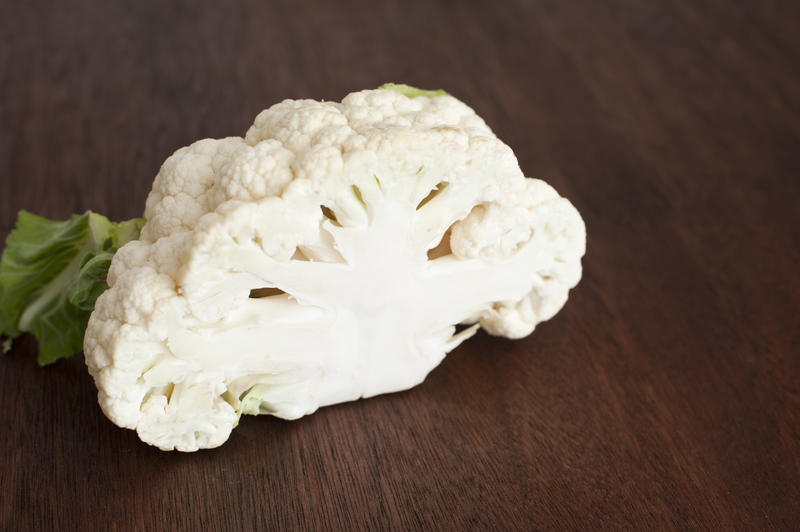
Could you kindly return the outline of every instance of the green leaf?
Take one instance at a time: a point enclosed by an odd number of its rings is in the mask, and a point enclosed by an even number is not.
[[[240,400],[240,406],[237,412],[237,419],[234,428],[237,426],[242,415],[257,415],[264,413],[261,409],[262,402],[261,397],[269,388],[266,384],[256,384],[241,395]]]
[[[102,251],[96,254],[87,254],[82,265],[75,276],[70,282],[67,288],[67,296],[69,303],[79,309],[92,311],[97,297],[108,288],[106,277],[114,254],[108,251]]]
[[[111,249],[117,250],[129,241],[138,239],[142,228],[145,222],[144,218],[135,218],[133,219],[111,224],[109,228],[109,233],[111,237]],[[94,215],[106,219],[102,215]]]
[[[3,343],[4,349],[10,348],[11,340],[27,332],[33,333],[38,343],[38,361],[41,366],[81,351],[86,325],[96,299],[107,287],[105,280],[113,253],[125,243],[138,237],[143,220],[137,219],[115,224],[103,216],[89,211],[61,222],[49,220],[20,210],[15,228],[8,237],[0,262],[0,335],[8,337]]]
[[[449,94],[445,91],[440,89],[434,90],[429,90],[421,89],[404,84],[386,83],[377,88],[381,89],[394,91],[404,95],[410,98],[419,97],[426,97],[430,98]]]

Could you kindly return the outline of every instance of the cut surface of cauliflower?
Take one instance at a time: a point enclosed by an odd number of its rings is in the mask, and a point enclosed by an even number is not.
[[[163,164],[148,198],[141,237],[118,250],[108,275],[109,288],[97,301],[85,337],[85,359],[98,388],[100,406],[114,423],[137,431],[142,440],[160,448],[187,451],[218,446],[228,438],[241,413],[266,413],[293,420],[326,405],[407,389],[420,383],[442,358],[481,326],[492,334],[520,339],[563,307],[569,290],[579,281],[586,239],[583,221],[573,206],[542,181],[524,178],[513,153],[470,108],[452,96],[412,97],[382,88],[349,94],[341,103],[286,100],[260,113],[244,138],[204,139],[178,151]]]

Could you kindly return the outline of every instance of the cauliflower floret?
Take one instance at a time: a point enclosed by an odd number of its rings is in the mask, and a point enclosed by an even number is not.
[[[244,139],[204,140],[177,151],[162,167],[147,202],[146,223],[140,241],[130,242],[116,254],[108,277],[110,289],[98,299],[86,333],[85,354],[104,411],[118,425],[136,429],[143,440],[164,449],[193,450],[223,444],[241,413],[266,413],[292,420],[326,405],[406,389],[422,382],[443,357],[482,326],[490,333],[516,338],[529,334],[537,323],[557,313],[580,276],[586,236],[580,214],[546,183],[524,177],[513,154],[469,107],[450,96],[409,97],[387,89],[349,94],[342,102],[284,101],[259,114]],[[456,324],[472,325],[457,333]]]
[[[152,189],[146,201],[145,217],[148,222],[143,228],[140,238],[144,240],[154,240],[172,233],[191,229],[200,217],[213,210],[219,202],[219,197],[212,201],[210,194],[217,181],[220,168],[247,147],[243,139],[236,137],[221,139],[204,139],[178,150],[165,161],[154,181]]]

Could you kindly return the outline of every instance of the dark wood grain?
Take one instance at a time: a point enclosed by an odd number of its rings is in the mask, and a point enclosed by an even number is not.
[[[407,392],[331,407],[293,423],[264,417],[246,419],[223,448],[193,454],[161,453],[103,418],[81,357],[40,370],[35,364],[35,343],[27,337],[0,359],[0,527],[7,529],[432,529],[586,529],[605,528],[796,529],[800,524],[800,41],[797,2],[570,2],[288,1],[224,7],[213,2],[3,2],[0,26],[0,237],[5,237],[21,207],[58,219],[89,208],[119,219],[140,215],[153,175],[170,152],[201,137],[241,135],[258,111],[285,97],[339,99],[348,92],[393,80],[446,89],[472,105],[516,152],[527,175],[545,178],[573,202],[585,218],[589,234],[584,278],[560,315],[517,342],[480,335],[451,354],[421,386]]]

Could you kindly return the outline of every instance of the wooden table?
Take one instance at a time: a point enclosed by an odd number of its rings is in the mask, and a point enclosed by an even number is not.
[[[516,152],[525,174],[547,179],[580,210],[589,229],[584,278],[561,313],[520,342],[480,335],[450,354],[422,385],[410,391],[324,409],[294,423],[267,417],[247,418],[222,448],[190,454],[160,452],[104,418],[81,356],[40,370],[34,362],[35,343],[27,337],[0,359],[0,529],[398,529],[797,528],[800,523],[800,76],[798,3],[525,1],[503,3],[351,0],[337,4],[296,0],[225,7],[212,2],[37,2],[3,6],[0,21],[0,237],[6,237],[21,207],[57,219],[91,208],[118,220],[140,215],[154,174],[168,154],[200,137],[242,135],[259,110],[287,97],[338,100],[348,92],[394,81],[447,90],[472,105]]]

